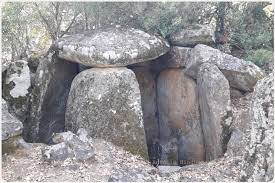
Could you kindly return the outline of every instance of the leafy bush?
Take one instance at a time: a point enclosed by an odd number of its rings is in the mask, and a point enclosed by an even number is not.
[[[245,59],[248,60],[249,60],[253,62],[257,65],[261,67],[262,66],[263,66],[272,59],[273,55],[273,51],[272,50],[264,49],[260,49],[256,50],[250,51],[246,54]]]
[[[142,28],[147,31],[158,33],[164,37],[165,37],[171,33],[176,31],[183,26],[183,21],[181,17],[177,15],[176,7],[174,6],[169,6],[161,4],[155,9],[154,15],[148,14],[142,17],[140,17],[141,27]]]

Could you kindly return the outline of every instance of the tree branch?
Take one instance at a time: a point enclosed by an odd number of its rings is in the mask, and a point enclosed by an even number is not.
[[[67,33],[68,33],[69,30],[75,22],[77,17],[78,17],[80,13],[79,13],[75,14],[75,15],[71,22],[64,32],[59,36],[62,37]]]
[[[47,28],[49,33],[53,40],[57,40],[56,39],[55,35],[52,29],[51,28],[50,24],[47,19],[43,16],[42,12],[41,12],[37,3],[34,3],[34,4],[37,8],[37,10],[39,14],[40,17],[43,21],[46,26],[46,28]]]

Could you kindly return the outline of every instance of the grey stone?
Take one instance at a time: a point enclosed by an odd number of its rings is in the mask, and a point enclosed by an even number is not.
[[[221,52],[221,51],[205,45],[199,44],[192,49],[190,53],[190,59],[187,65],[186,69],[186,73],[195,79],[197,78],[197,74],[199,70],[201,64],[207,62],[216,65],[221,71],[225,76],[229,82],[230,86],[237,89],[245,91],[253,91],[254,86],[258,80],[264,77],[264,74],[261,69],[251,62],[243,60]]]
[[[23,138],[21,138],[17,140],[16,143],[17,147],[23,149],[31,149],[32,148],[32,144],[31,143],[27,143]]]
[[[56,143],[61,143],[65,142],[68,147],[70,148],[73,155],[76,159],[83,160],[89,159],[95,156],[94,150],[92,145],[89,141],[82,141],[82,139],[78,136],[69,131],[68,132],[58,133],[53,136],[53,142]],[[80,130],[85,134],[84,129]]]
[[[3,91],[2,96],[7,102],[9,109],[10,112],[16,117],[23,122],[26,120],[28,111],[28,107],[30,96],[31,78],[30,74],[30,70],[26,61],[22,60],[16,60],[18,61],[11,62],[8,67],[6,71],[6,74],[2,75],[3,77]]]
[[[50,160],[63,160],[69,157],[73,157],[79,160],[86,160],[94,157],[95,155],[94,149],[90,141],[82,141],[80,137],[76,135],[69,131],[67,132],[57,133],[53,135],[53,142],[57,144],[46,148],[43,153],[45,157]],[[60,155],[57,154],[65,152],[64,156]],[[84,130],[82,130],[83,132],[84,134]]]
[[[152,60],[166,53],[169,49],[169,44],[162,38],[144,32],[133,28],[119,27],[111,27],[109,28],[99,29],[97,30],[76,34],[59,39],[56,43],[56,46],[59,51],[59,57],[70,61],[80,63],[87,66],[98,67],[114,67],[125,66],[136,63],[145,61]]]
[[[244,95],[241,91],[231,87],[230,90],[230,96],[232,99],[235,98],[239,98],[244,96]]]
[[[205,150],[206,160],[212,160],[218,158],[222,156],[225,150],[226,146],[230,133],[229,127],[231,126],[232,122],[232,110],[230,96],[230,91],[229,84],[227,80],[217,66],[208,63],[204,63],[200,68],[198,75],[197,83],[198,87],[199,95],[199,101],[201,118],[201,122],[204,139]]]
[[[91,142],[92,139],[88,136],[88,133],[85,129],[81,128],[79,130],[78,128],[77,134],[80,140],[82,140],[84,142]]]
[[[234,129],[232,132],[228,143],[227,146],[226,154],[229,156],[237,156],[242,155],[243,147],[244,149],[245,145],[243,141],[243,139],[245,135],[242,131],[238,129]]]
[[[47,148],[42,149],[42,157],[46,159],[45,160],[53,161],[54,160],[60,160],[62,161],[66,159],[71,156],[71,153],[69,147],[68,147],[65,142],[54,145],[45,147]]]
[[[252,100],[250,104],[250,108],[249,112],[251,121],[252,121],[251,128],[251,132],[249,140],[249,144],[246,148],[242,165],[242,181],[255,181],[259,182],[266,181],[271,181],[274,177],[274,76],[272,72],[271,74],[256,83],[255,89],[252,96]]]
[[[180,162],[182,163],[192,161],[204,161],[204,148],[202,132],[200,122],[200,118],[197,87],[195,82],[192,78],[188,77],[182,69],[166,69],[160,73],[157,83],[157,99],[159,118],[160,138],[160,142],[162,146],[162,162],[168,161],[164,164],[172,164]]]
[[[136,76],[138,82],[141,95],[141,100],[143,115],[144,127],[146,135],[146,141],[149,147],[158,137],[158,120],[156,115],[157,111],[156,100],[156,84],[155,77],[156,79],[156,74],[151,71],[148,67],[135,67],[133,70]]]
[[[158,166],[158,168],[160,175],[165,176],[163,175],[168,175],[172,173],[179,172],[181,168],[180,166]]]
[[[6,102],[2,97],[2,122],[1,120],[2,126],[2,141],[7,140],[10,138],[17,136],[20,136],[22,133],[23,128],[23,124],[15,117],[11,115],[8,111],[8,107]]]
[[[53,132],[59,132],[64,131],[65,121],[65,109],[68,95],[70,90],[71,82],[78,72],[77,64],[73,63],[57,58],[56,54],[49,53],[51,54],[47,57],[42,58],[38,67],[35,78],[35,83],[34,87],[32,91],[32,104],[31,108],[30,119],[26,125],[24,129],[24,138],[28,141],[35,142],[39,142],[50,143]]]
[[[143,157],[147,157],[147,149],[145,136],[141,103],[141,99],[138,82],[137,81],[134,72],[126,68],[92,68],[79,73],[73,80],[67,104],[66,115],[66,129],[75,132],[80,128],[86,129],[89,135],[94,138],[102,138],[124,148],[124,149],[136,154],[142,155]]]
[[[214,35],[215,27],[211,25],[205,25],[195,24],[197,25],[192,25],[176,32],[174,33],[168,38],[170,42],[173,46],[194,46],[198,44],[210,44],[214,43]]]
[[[185,68],[190,58],[190,53],[192,49],[193,48],[173,46],[171,49],[168,53],[160,57],[155,60],[150,62],[151,63],[150,66],[152,70],[160,71],[169,68]]]

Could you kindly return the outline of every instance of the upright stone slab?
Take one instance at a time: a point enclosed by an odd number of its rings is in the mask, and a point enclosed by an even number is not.
[[[242,168],[241,177],[242,181],[266,182],[274,180],[274,74],[272,73],[263,79],[257,82],[255,89],[253,93],[249,111],[250,117],[252,123],[251,128],[251,132],[249,140],[249,146],[245,148],[244,159],[242,163]]]
[[[90,136],[96,138],[102,138],[124,148],[125,149],[135,154],[139,154],[147,158],[147,150],[143,119],[139,86],[133,71],[123,67],[121,68],[94,68],[83,71],[74,78],[67,103],[66,116],[66,129],[75,132],[80,128],[86,129]]]
[[[178,164],[183,165],[195,163],[204,160],[204,148],[202,132],[200,122],[200,118],[196,84],[194,80],[185,75],[184,70],[180,69],[168,69],[161,72],[158,78],[157,85],[157,100],[159,116],[160,140],[162,147],[162,164],[165,165]]]
[[[69,94],[71,83],[74,78],[78,72],[77,64],[66,61],[62,59],[57,58],[57,56],[52,54],[48,57],[41,60],[37,70],[35,80],[35,84],[32,93],[32,104],[30,118],[29,122],[27,123],[23,133],[25,137],[28,141],[38,142],[51,143],[51,137],[54,132],[60,132],[64,131],[65,121],[65,116],[66,102]]]
[[[258,80],[264,77],[264,74],[259,67],[252,63],[253,62],[243,60],[221,52],[221,51],[205,45],[199,44],[192,49],[190,53],[190,59],[186,67],[186,73],[195,79],[197,78],[198,71],[199,71],[201,64],[206,63],[210,63],[216,65],[225,76],[228,81],[230,86],[237,89],[247,92],[248,91],[253,91],[254,86]]]
[[[230,94],[230,89],[229,84],[227,80],[217,66],[207,63],[201,65],[198,75],[197,83],[198,87],[199,99],[200,110],[201,116],[201,122],[204,139],[206,160],[212,160],[221,157],[223,154],[230,136],[230,130],[229,128],[232,122],[232,116]]]
[[[136,76],[137,80],[139,84],[139,88],[141,93],[141,101],[143,114],[144,126],[146,135],[146,139],[148,146],[149,146],[158,139],[159,134],[158,131],[159,131],[157,115],[156,96],[156,82],[155,80],[156,74],[152,72],[149,68],[145,67],[136,67],[132,69],[134,72]]]
[[[23,122],[26,120],[29,109],[28,109],[30,94],[31,82],[30,69],[29,69],[27,61],[22,60],[18,60],[14,62],[13,62],[7,67],[6,74],[2,75],[3,76],[4,76],[2,84],[3,84],[2,89],[2,95],[7,102],[9,109],[10,112],[16,117]]]

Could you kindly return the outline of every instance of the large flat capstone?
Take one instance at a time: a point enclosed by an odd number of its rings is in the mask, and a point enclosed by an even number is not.
[[[117,26],[118,27],[113,27],[95,30],[72,35],[60,39],[56,42],[56,46],[59,51],[59,57],[67,60],[80,63],[87,66],[100,67],[112,67],[125,66],[136,63],[145,61],[152,60],[164,54],[169,51],[169,45],[163,38],[153,35],[151,35],[143,31],[132,28],[129,28]]]

